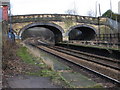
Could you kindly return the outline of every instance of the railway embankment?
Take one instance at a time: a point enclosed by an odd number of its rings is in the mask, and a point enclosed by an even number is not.
[[[2,88],[59,88],[63,87],[56,84],[53,84],[51,80],[52,77],[57,77],[58,73],[54,72],[47,66],[43,63],[41,59],[34,56],[35,55],[30,54],[27,48],[26,47],[18,46],[17,45],[11,46],[12,45],[14,44],[12,44],[10,44],[10,46],[9,51],[7,52],[3,52],[3,77],[2,82],[3,80],[2,85],[3,85]],[[8,50],[8,48],[4,47],[4,51]],[[8,45],[8,44],[4,44],[7,45]]]

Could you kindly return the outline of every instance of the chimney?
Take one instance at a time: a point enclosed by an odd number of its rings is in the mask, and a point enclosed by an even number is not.
[[[5,20],[6,22],[8,19],[8,13],[10,6],[10,0],[0,0],[0,14],[1,18],[0,16],[0,22]]]

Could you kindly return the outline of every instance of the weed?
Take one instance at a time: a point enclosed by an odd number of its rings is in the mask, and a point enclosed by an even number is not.
[[[104,87],[100,84],[95,84],[97,85],[86,87],[89,88],[102,88]]]
[[[47,65],[48,69],[54,70],[53,62],[49,60],[43,60],[43,62]]]

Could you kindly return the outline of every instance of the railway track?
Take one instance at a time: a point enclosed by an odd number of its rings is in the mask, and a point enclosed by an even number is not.
[[[81,58],[85,60],[93,62],[99,64],[104,65],[104,66],[112,68],[120,71],[120,66],[119,68],[120,64],[120,60],[117,60],[113,59],[100,56],[92,54],[79,51],[78,51],[71,49],[66,48],[57,46],[53,46],[55,47],[48,47],[50,48],[58,51],[61,52],[71,55],[76,57]]]
[[[68,49],[61,47],[56,46],[52,47],[49,46],[45,47],[47,46],[38,45],[40,46],[32,45],[46,52],[54,55],[65,60],[75,64],[85,69],[98,75],[106,79],[110,80],[110,81],[119,85],[120,85],[120,69],[118,65],[120,65],[120,61],[119,60],[115,60],[98,56],[96,55],[91,55],[93,54],[87,55],[89,54],[81,52],[74,50]],[[113,66],[112,64],[113,62]]]

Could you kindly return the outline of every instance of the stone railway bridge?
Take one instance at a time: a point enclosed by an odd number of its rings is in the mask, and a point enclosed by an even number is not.
[[[98,18],[94,17],[82,16],[77,15],[61,14],[33,14],[29,15],[16,15],[11,17],[11,21],[8,21],[12,23],[12,28],[14,33],[16,37],[16,39],[20,39],[20,40],[24,39],[24,34],[25,36],[24,32],[30,28],[37,27],[42,27],[46,28],[50,30],[54,33],[55,37],[55,41],[58,42],[62,41],[63,40],[71,40],[76,38],[77,40],[77,36],[81,35],[80,39],[83,40],[90,40],[95,39],[96,34],[100,33],[99,32],[99,28],[97,27],[105,25],[106,23],[107,18],[103,17]]]

